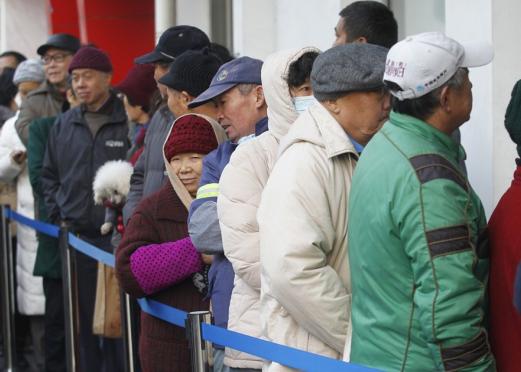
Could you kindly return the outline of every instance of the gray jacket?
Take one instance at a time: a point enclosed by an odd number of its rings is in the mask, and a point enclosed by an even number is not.
[[[156,112],[150,121],[147,131],[144,143],[144,151],[140,156],[135,166],[131,179],[131,185],[126,204],[123,210],[123,217],[126,224],[140,201],[145,197],[153,193],[159,189],[167,179],[162,151],[164,142],[175,118],[164,103]]]
[[[33,120],[48,117],[53,117],[66,110],[69,106],[65,98],[65,96],[60,93],[50,84],[46,80],[38,88],[28,94],[25,100],[23,100],[20,109],[20,113],[17,121],[15,124],[16,130],[24,145],[27,146],[29,133],[29,126]]]

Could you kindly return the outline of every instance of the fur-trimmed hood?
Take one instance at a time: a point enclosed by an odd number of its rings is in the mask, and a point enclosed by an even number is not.
[[[208,121],[211,125],[214,131],[215,135],[218,145],[224,142],[228,139],[225,132],[219,123],[213,119],[205,115],[190,113],[179,117],[175,120],[167,135],[163,144],[163,149],[162,153],[165,164],[165,168],[170,181],[174,190],[185,206],[189,210],[191,202],[193,201],[193,197],[191,196],[173,170],[168,160],[165,155],[165,146],[167,141],[176,122],[181,118],[187,115],[195,115],[200,117]]]

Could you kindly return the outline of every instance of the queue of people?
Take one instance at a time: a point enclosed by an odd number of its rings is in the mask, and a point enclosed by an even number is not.
[[[521,360],[517,350],[521,344],[521,278],[519,158],[511,187],[501,200],[488,225],[480,199],[469,182],[464,163],[466,155],[459,141],[459,128],[469,120],[472,107],[472,86],[468,71],[492,62],[493,48],[485,43],[463,44],[438,32],[419,33],[398,41],[397,23],[392,12],[380,2],[356,1],[340,11],[333,48],[323,51],[311,46],[274,52],[263,61],[246,56],[234,58],[194,26],[173,26],[163,33],[152,51],[135,59],[135,65],[120,84],[111,87],[113,67],[108,53],[66,34],[52,35],[37,51],[42,61],[26,60],[14,68],[1,66],[2,110],[13,117],[3,124],[0,135],[0,181],[17,186],[19,212],[56,225],[66,224],[76,236],[116,256],[115,272],[107,271],[86,255],[77,252],[80,365],[81,371],[119,371],[124,368],[121,335],[102,326],[111,318],[118,329],[119,304],[110,304],[105,294],[120,288],[134,299],[145,296],[185,311],[211,310],[217,326],[328,357],[388,371],[516,371]],[[42,371],[66,371],[62,280],[57,240],[17,227],[18,309],[31,317],[32,340]],[[132,315],[142,372],[192,370],[185,330],[135,309]],[[213,368],[214,372],[289,371],[289,367],[220,345],[214,345]],[[125,205],[95,204],[92,185],[100,168],[111,161],[128,161],[134,168],[129,180],[114,170],[115,189],[107,180],[107,193],[118,194]],[[521,155],[521,87],[516,83],[505,117],[505,126]],[[116,209],[115,225],[106,225],[105,208]],[[12,64],[18,55],[9,55]]]

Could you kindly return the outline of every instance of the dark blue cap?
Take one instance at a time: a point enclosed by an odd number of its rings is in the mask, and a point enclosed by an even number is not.
[[[261,71],[263,62],[260,60],[247,57],[240,57],[229,62],[221,66],[213,78],[209,87],[195,99],[189,103],[188,107],[193,108],[203,104],[213,99],[239,84],[261,84]]]

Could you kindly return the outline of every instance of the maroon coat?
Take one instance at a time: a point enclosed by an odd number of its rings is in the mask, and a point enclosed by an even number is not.
[[[493,352],[496,358],[497,370],[503,372],[520,371],[521,365],[521,315],[516,310],[513,303],[514,291],[514,283],[517,267],[521,259],[521,162],[518,163],[511,186],[502,197],[493,213],[489,223],[489,232],[491,247],[491,260],[489,293],[490,297],[490,340]]]
[[[133,252],[142,246],[179,240],[188,237],[187,220],[188,212],[169,182],[157,192],[143,200],[136,209],[128,224],[123,238],[116,252],[116,270],[120,284],[124,291],[135,297],[145,297],[130,268],[130,257]],[[139,351],[143,372],[178,371],[190,371],[191,367],[189,351],[184,329],[155,318],[143,312],[141,316],[141,328],[139,346]],[[182,282],[148,297],[152,299],[187,312],[191,311],[208,310],[209,304],[198,291],[192,282],[191,277]]]

